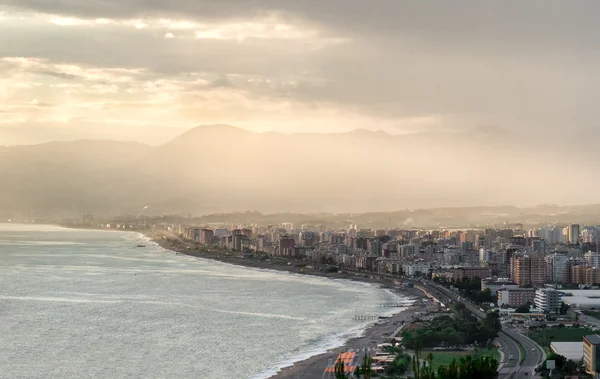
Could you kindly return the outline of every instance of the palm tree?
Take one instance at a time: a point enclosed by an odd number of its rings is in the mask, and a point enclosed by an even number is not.
[[[420,342],[416,342],[415,347],[415,351],[414,358],[412,362],[414,377],[416,379],[421,379],[420,361],[420,357],[421,349]]]
[[[345,373],[345,365],[343,360],[339,358],[336,362],[334,369],[335,377],[337,379],[347,379],[347,377]]]
[[[371,379],[372,372],[371,367],[372,363],[372,359],[370,355],[366,354],[363,358],[362,365],[360,370],[362,373],[364,378],[367,379]]]

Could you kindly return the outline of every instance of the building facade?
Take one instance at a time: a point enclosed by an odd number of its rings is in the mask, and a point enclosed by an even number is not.
[[[569,244],[573,245],[579,243],[580,229],[580,225],[578,224],[571,224],[571,225],[567,227],[567,237]]]
[[[559,292],[554,289],[548,288],[544,288],[542,289],[538,289],[535,294],[534,305],[541,311],[545,313],[553,313],[558,311],[560,307],[560,297]]]
[[[511,279],[521,286],[526,286],[530,285],[537,286],[542,286],[546,280],[546,262],[543,257],[543,256],[535,254],[521,254],[519,255],[515,255],[511,257],[510,264]]]
[[[214,231],[210,229],[202,229],[200,233],[200,243],[205,244],[203,245],[208,245],[212,244],[212,239],[214,235]]]
[[[496,295],[499,290],[503,288],[508,289],[515,289],[520,287],[515,283],[507,279],[503,280],[497,279],[499,280],[482,280],[481,285],[481,290],[483,291],[489,289],[492,295]]]
[[[471,278],[478,277],[483,279],[491,277],[491,269],[486,267],[459,267],[452,270],[452,279],[457,280],[461,280],[464,278]]]
[[[546,262],[547,266],[547,281],[554,283],[569,283],[569,277],[567,269],[567,263],[569,259],[566,254],[561,254],[555,253],[545,257]]]
[[[287,256],[289,257],[294,256],[295,252],[295,240],[288,235],[284,235],[286,236],[281,237],[279,243],[278,255],[281,256]]]
[[[598,378],[598,374],[600,371],[600,336],[596,335],[589,335],[583,337],[584,347],[584,355],[583,359],[586,372],[587,373],[595,378]]]
[[[528,303],[532,303],[534,302],[536,290],[532,288],[517,288],[515,289],[500,289],[498,292],[498,305],[500,306],[519,307]]]

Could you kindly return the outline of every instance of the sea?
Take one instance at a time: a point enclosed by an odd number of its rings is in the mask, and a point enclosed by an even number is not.
[[[382,315],[389,311],[380,305],[400,301],[409,304],[408,299],[366,283],[315,277],[238,266],[180,255],[164,249],[137,233],[67,229],[53,226],[0,224],[0,378],[12,378],[267,378],[295,362],[340,346],[348,339],[360,335],[368,323],[355,321],[355,315]]]

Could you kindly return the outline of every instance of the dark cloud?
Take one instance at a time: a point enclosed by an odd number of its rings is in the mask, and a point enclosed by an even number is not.
[[[47,70],[33,70],[32,72],[33,74],[49,76],[60,79],[69,80],[75,80],[82,79],[82,77],[77,75],[70,74],[62,72],[51,71]]]
[[[600,36],[597,32],[597,18],[600,13],[600,3],[593,0],[570,2],[558,0],[533,0],[524,2],[519,0],[494,1],[488,0],[459,0],[455,1],[437,0],[415,1],[393,0],[329,0],[325,1],[307,0],[175,0],[169,1],[147,0],[67,0],[57,1],[35,0],[5,0],[5,4],[21,9],[90,18],[106,17],[111,18],[166,17],[193,18],[203,20],[246,19],[274,12],[280,12],[291,17],[299,18],[354,35],[374,34],[387,38],[391,36],[420,40],[433,40],[450,43],[475,43],[484,46],[508,43],[517,44],[536,44],[538,48],[551,46],[567,48],[582,45],[592,46],[600,40]]]
[[[489,122],[509,127],[543,130],[558,130],[566,126],[587,129],[595,126],[595,99],[600,96],[600,57],[596,49],[600,44],[600,2],[589,0],[570,2],[555,0],[505,0],[424,0],[414,1],[392,0],[175,0],[171,1],[149,0],[4,0],[8,6],[56,15],[89,18],[162,18],[185,19],[200,22],[249,21],[277,11],[282,20],[304,27],[314,27],[328,38],[345,38],[347,42],[315,49],[301,40],[249,39],[241,43],[235,40],[164,39],[165,30],[136,30],[132,27],[110,25],[76,29],[45,25],[22,25],[9,30],[0,56],[25,56],[46,58],[53,61],[102,67],[146,68],[154,77],[177,78],[192,73],[207,73],[210,77],[208,87],[243,89],[252,95],[294,100],[311,105],[326,104],[367,114],[392,118],[444,115],[476,124]],[[240,75],[239,80],[232,80],[228,74]],[[61,77],[60,71],[47,74]],[[173,31],[174,36],[185,32]]]

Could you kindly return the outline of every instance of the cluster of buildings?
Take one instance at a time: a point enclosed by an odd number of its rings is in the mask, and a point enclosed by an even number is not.
[[[351,225],[342,229],[329,229],[324,225],[282,223],[275,225],[243,225],[209,224],[199,226],[181,225],[144,225],[144,227],[165,228],[198,245],[247,253],[260,254],[313,264],[333,265],[345,270],[415,277],[438,277],[453,281],[476,277],[483,278],[481,290],[489,289],[498,299],[498,306],[511,307],[533,304],[545,311],[555,311],[560,287],[600,285],[600,228],[595,226],[565,225],[548,225],[532,229],[525,229],[522,224],[503,225],[499,228],[462,230],[390,229],[372,229]],[[110,224],[106,227],[131,228],[136,226],[121,224]]]

